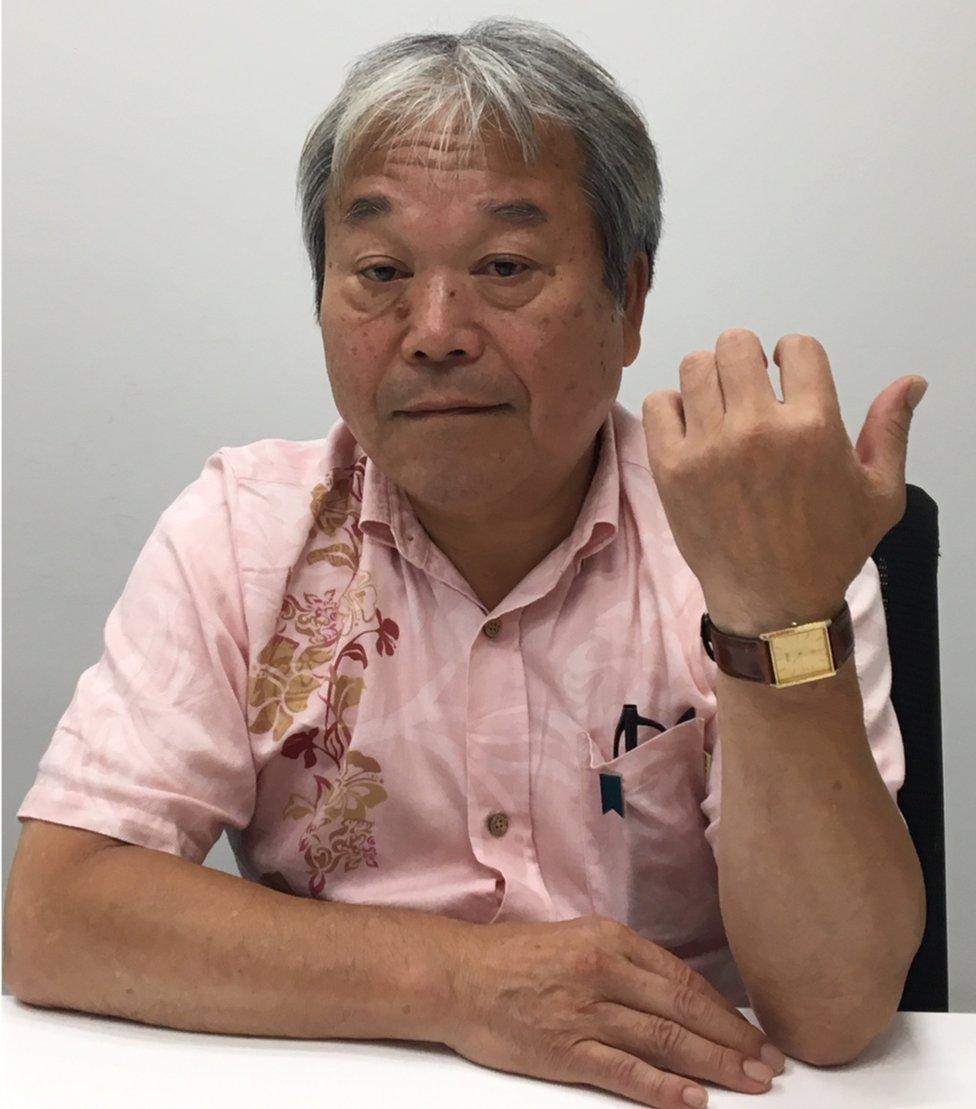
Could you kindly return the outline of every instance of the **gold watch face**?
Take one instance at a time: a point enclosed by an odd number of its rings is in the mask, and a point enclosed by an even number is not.
[[[826,621],[817,622],[761,635],[769,644],[776,686],[789,685],[831,676],[835,673]]]

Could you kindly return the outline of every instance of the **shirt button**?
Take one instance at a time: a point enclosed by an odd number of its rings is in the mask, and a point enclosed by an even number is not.
[[[493,639],[499,634],[502,625],[500,619],[494,618],[485,623],[482,630],[487,637]]]
[[[509,817],[503,812],[497,812],[490,815],[487,820],[487,826],[490,834],[496,837],[503,836],[508,829],[509,823]]]

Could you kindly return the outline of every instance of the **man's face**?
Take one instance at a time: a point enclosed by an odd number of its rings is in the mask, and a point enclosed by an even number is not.
[[[327,368],[338,411],[374,464],[415,499],[441,512],[473,517],[523,494],[528,487],[553,488],[564,481],[588,449],[618,391],[622,368],[636,357],[647,270],[636,262],[628,279],[628,294],[644,274],[637,313],[616,314],[603,280],[599,230],[578,186],[579,160],[570,133],[550,133],[550,143],[534,167],[525,167],[509,142],[494,138],[482,160],[460,169],[456,147],[439,155],[430,136],[414,137],[368,155],[351,168],[343,195],[326,204],[326,255],[320,323]],[[536,204],[548,218],[539,221],[506,219],[487,213],[479,205],[519,200]],[[388,196],[391,210],[350,224],[341,220],[356,198],[376,194]],[[494,406],[488,411],[411,416],[403,408],[447,402]]]

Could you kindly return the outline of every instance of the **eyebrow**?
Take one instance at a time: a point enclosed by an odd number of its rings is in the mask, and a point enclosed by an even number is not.
[[[526,198],[512,200],[486,199],[477,204],[479,210],[491,218],[516,228],[531,228],[549,222],[549,214],[537,204]],[[354,229],[362,226],[371,220],[391,214],[395,207],[390,197],[384,194],[375,193],[357,197],[350,203],[340,221],[342,227]]]

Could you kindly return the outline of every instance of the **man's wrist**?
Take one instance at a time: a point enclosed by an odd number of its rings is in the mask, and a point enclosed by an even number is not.
[[[833,618],[842,608],[845,598],[814,601],[782,602],[757,601],[751,604],[738,599],[733,602],[705,603],[711,624],[720,631],[730,635],[749,637],[758,637],[761,633],[788,628],[794,624],[798,625]]]
[[[429,1002],[424,1011],[425,1034],[423,1038],[431,1042],[437,1042],[453,1048],[456,1041],[458,1029],[464,1024],[469,1012],[469,1006],[465,999],[471,970],[469,952],[475,930],[483,926],[454,918],[440,918],[437,923],[444,926],[444,934],[439,937],[437,958],[425,966],[427,981],[419,985]]]

